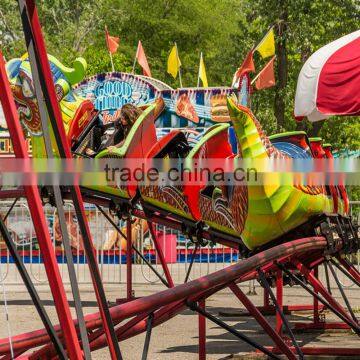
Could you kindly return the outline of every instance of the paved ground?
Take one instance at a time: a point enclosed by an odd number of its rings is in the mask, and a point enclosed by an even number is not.
[[[189,309],[164,324],[154,328],[150,346],[149,359],[197,359],[197,317]],[[12,334],[33,330],[41,327],[41,323],[30,300],[28,295],[22,287],[6,286],[6,295]],[[230,334],[210,322],[207,322],[207,345],[208,359],[222,359],[230,355],[251,351],[251,348],[239,341]],[[304,345],[353,347],[360,346],[360,340],[349,332],[329,332],[324,334],[318,333],[296,334],[297,339]],[[271,345],[271,343],[251,317],[220,316],[226,322],[265,345]],[[208,309],[212,313],[219,316],[219,312],[235,312],[241,307],[229,291],[223,291],[210,298],[207,303]],[[144,334],[120,343],[124,359],[141,359],[142,349],[144,341]],[[285,303],[289,304],[304,303],[310,303],[310,298],[306,296],[302,290],[294,287],[285,289]],[[97,310],[93,292],[89,285],[81,285],[81,292],[85,313],[91,313]],[[50,294],[44,286],[39,288],[41,296],[52,319],[56,319],[53,305]],[[125,290],[123,285],[106,286],[109,301],[118,298],[124,296]],[[163,288],[159,285],[135,285],[136,296],[144,296]],[[346,291],[353,307],[358,310],[360,306],[360,290],[350,289]],[[8,336],[7,327],[4,318],[3,296],[0,296],[0,317],[1,321],[0,334],[1,339]],[[297,313],[290,316],[291,322],[302,321],[309,319],[309,314]],[[103,349],[94,353],[93,359],[110,359],[107,350]],[[262,290],[257,287],[257,295],[250,296],[253,302],[260,305],[262,300]],[[329,319],[336,319],[331,316],[327,315]],[[339,299],[339,293],[335,295]],[[249,289],[244,287],[245,292]],[[273,321],[273,317],[269,318]]]

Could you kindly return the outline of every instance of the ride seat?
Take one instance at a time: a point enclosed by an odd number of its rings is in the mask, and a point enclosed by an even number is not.
[[[228,129],[230,125],[222,123],[223,124],[217,124],[209,128],[203,136],[190,152],[186,159],[192,160],[199,159],[198,165],[198,169],[202,168],[201,165],[201,159],[225,159],[232,156],[233,154],[231,147],[228,140]],[[197,220],[201,220],[201,215],[199,207],[199,202],[200,192],[208,185],[206,179],[201,179],[200,183],[194,184],[191,183],[191,174],[187,174],[184,176],[185,182],[184,187],[184,191],[191,214]]]
[[[144,159],[148,151],[157,140],[155,126],[155,121],[164,109],[164,102],[160,97],[152,104],[148,106],[138,118],[133,125],[125,140],[124,144],[120,147],[110,152],[106,149],[97,154],[95,158],[101,159],[102,158],[114,158],[137,159]],[[128,185],[127,189],[129,196],[132,197],[136,195],[136,185]],[[130,162],[128,168],[131,169],[135,166]]]

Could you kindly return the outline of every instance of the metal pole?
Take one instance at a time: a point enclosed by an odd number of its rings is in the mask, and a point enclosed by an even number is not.
[[[281,337],[279,333],[273,329],[265,317],[261,313],[256,306],[255,306],[235,283],[230,283],[229,287],[234,294],[242,303],[249,312],[255,319],[264,330],[271,338],[275,343],[280,350],[291,360],[297,360],[295,355]]]
[[[179,66],[179,76],[180,88],[182,88],[182,84],[181,73],[181,66]],[[179,61],[178,49],[176,41],[175,43],[176,49],[177,58]]]
[[[265,276],[265,275],[261,269],[258,269],[259,279],[260,280],[262,285],[266,287],[269,294],[272,300],[277,311],[281,317],[282,322],[283,322],[289,334],[293,344],[300,358],[300,359],[304,359],[304,356],[301,349],[298,344],[294,335],[291,329],[290,325],[285,316],[274,294],[271,289],[270,285],[269,285]],[[282,271],[280,269],[281,273],[282,275]],[[277,331],[278,333],[278,328]]]
[[[154,230],[153,223],[149,221],[147,221],[150,233],[151,236],[155,246],[156,250],[157,253],[162,266],[165,274],[165,276],[170,287],[174,287],[174,283],[168,267],[162,250],[157,237]]]
[[[196,243],[192,253],[191,255],[191,259],[188,270],[187,269],[186,275],[184,281],[185,284],[188,281],[191,271],[194,261],[196,253],[199,247],[199,245],[200,244]]]
[[[318,299],[317,297],[313,297],[313,322],[317,324],[319,323],[319,304]],[[314,276],[317,280],[318,278],[318,266],[316,266],[313,271],[314,272]],[[316,293],[316,290],[315,291]]]
[[[132,248],[136,253],[149,267],[166,287],[169,287],[169,284],[167,282],[161,275],[146,258],[132,243]],[[126,236],[106,212],[99,205],[95,205],[103,215],[110,223],[121,236],[127,241],[127,237]]]
[[[15,198],[15,199],[8,210],[3,219],[4,223],[5,222],[7,218],[10,214],[16,204],[19,199],[20,198]]]
[[[85,324],[83,311],[73,258],[63,205],[63,201],[61,197],[60,186],[54,186],[52,187],[54,194],[56,207],[57,209],[64,248],[67,261],[66,261],[76,312],[78,319],[78,323],[85,359],[91,359],[90,348]],[[25,35],[32,73],[33,80],[40,116],[46,153],[48,158],[54,158],[48,121],[48,114],[42,93],[42,91],[39,76],[39,70],[35,54],[34,43],[30,35],[31,29],[28,18],[25,11],[25,5],[23,0],[19,1],[23,17],[23,25],[25,30]]]
[[[271,358],[280,360],[280,357],[272,353],[267,349],[261,345],[235,329],[227,324],[206,311],[197,305],[193,302],[187,302],[187,304],[191,310],[195,311],[202,315],[208,319],[229,332],[238,338],[242,340],[248,344],[252,346],[263,353],[267,355]]]
[[[43,212],[43,207],[37,187],[33,185],[24,186],[25,195],[27,199],[39,245],[43,256],[45,268],[54,300],[55,305],[61,326],[63,330],[68,353],[75,358],[82,357],[82,352],[78,342],[75,327],[72,320],[69,306],[58,266],[44,213]],[[6,72],[2,54],[0,51],[0,89],[0,97],[9,131],[13,144],[15,156],[18,158],[28,159],[29,158],[23,134],[14,101],[11,92]]]
[[[345,293],[341,284],[333,267],[331,262],[329,262],[328,265],[331,272],[336,282],[340,292],[351,316],[355,323],[359,322],[358,321],[353,311]]]
[[[62,344],[49,318],[41,300],[29,275],[24,264],[8,231],[1,217],[0,218],[0,231],[3,238],[19,272],[32,300],[37,311],[42,321],[57,352],[60,359],[67,360],[67,356]]]
[[[306,285],[303,281],[280,264],[277,265],[286,273],[297,283],[304,289],[309,292],[312,296],[317,297],[320,302],[326,307],[329,309],[342,320],[350,327],[356,332],[359,334],[359,329],[356,328],[351,321],[328,302],[324,299],[317,293]]]
[[[153,324],[154,315],[155,314],[151,313],[148,318],[147,323],[146,334],[143,351],[142,358],[142,360],[146,360],[147,359],[149,347],[151,336]]]
[[[31,31],[36,51],[36,59],[38,63],[39,71],[39,76],[41,83],[42,91],[46,104],[59,153],[62,158],[71,158],[72,154],[67,140],[61,113],[59,105],[57,100],[51,71],[47,56],[46,49],[34,0],[25,0],[32,32]],[[106,298],[92,242],[90,231],[85,214],[84,206],[80,190],[78,184],[74,184],[70,189],[70,195],[74,205],[83,239],[84,247],[99,307],[109,346],[109,349],[112,359],[121,359],[122,357],[115,333]]]
[[[197,84],[197,88],[199,88],[200,84],[200,69],[202,57],[202,53],[201,51],[200,56],[199,68],[198,73]]]
[[[132,74],[136,73],[135,72],[135,68],[138,54],[139,48],[139,42],[138,45],[135,56],[132,69]],[[140,40],[139,41],[140,43]]]
[[[358,286],[360,287],[360,282],[344,269],[336,262],[332,259],[329,261],[331,261],[333,265],[334,265],[346,276]]]
[[[199,347],[198,351],[199,355],[199,360],[205,360],[206,358],[206,317],[199,313],[198,316],[198,322],[199,342]],[[205,310],[206,302],[205,304],[205,299],[201,299],[203,300],[199,300],[198,304],[201,309]]]
[[[126,222],[127,226],[127,230],[126,255],[126,264],[127,284],[127,299],[128,301],[132,299],[133,298],[132,281],[132,228],[131,219],[129,216]]]

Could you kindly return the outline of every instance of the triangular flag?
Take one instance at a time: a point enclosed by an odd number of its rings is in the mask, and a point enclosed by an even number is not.
[[[111,54],[113,54],[117,51],[119,44],[119,38],[117,37],[110,36],[108,32],[106,25],[105,28],[105,32],[106,42],[108,50]]]
[[[143,71],[143,75],[150,77],[152,77],[151,73],[146,56],[141,42],[139,39],[137,50],[136,57],[139,64],[142,67]]]
[[[199,70],[199,79],[201,79],[203,86],[204,87],[208,87],[208,83],[207,78],[205,66],[203,58],[203,54],[201,53],[200,59]]]
[[[247,55],[242,64],[238,69],[236,73],[236,77],[239,78],[245,73],[255,72],[255,67],[253,59],[253,50],[251,50]]]
[[[257,77],[255,82],[255,86],[257,90],[259,90],[271,87],[275,85],[274,65],[274,61],[276,56],[273,56],[273,57],[264,67],[260,72]]]
[[[181,62],[178,55],[177,47],[178,46],[174,45],[169,55],[168,61],[167,64],[167,72],[173,76],[175,79],[181,66]]]
[[[255,50],[259,52],[262,58],[264,59],[268,57],[276,55],[275,54],[275,45],[274,28],[272,27],[257,46]]]

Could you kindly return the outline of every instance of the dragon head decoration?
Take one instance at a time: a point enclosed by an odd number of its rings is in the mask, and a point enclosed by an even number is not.
[[[33,152],[33,156],[44,154],[43,135],[39,110],[34,87],[29,59],[27,54],[19,58],[10,60],[6,65],[8,76],[22,126],[27,134],[31,137]],[[92,110],[93,108],[89,100],[74,94],[72,86],[84,79],[87,66],[85,59],[81,58],[75,59],[72,69],[65,66],[53,56],[48,55],[48,57],[55,87],[57,97],[60,107],[63,121],[66,133],[70,131],[72,122],[77,121],[79,115],[84,116],[84,111],[78,111],[82,109]]]

